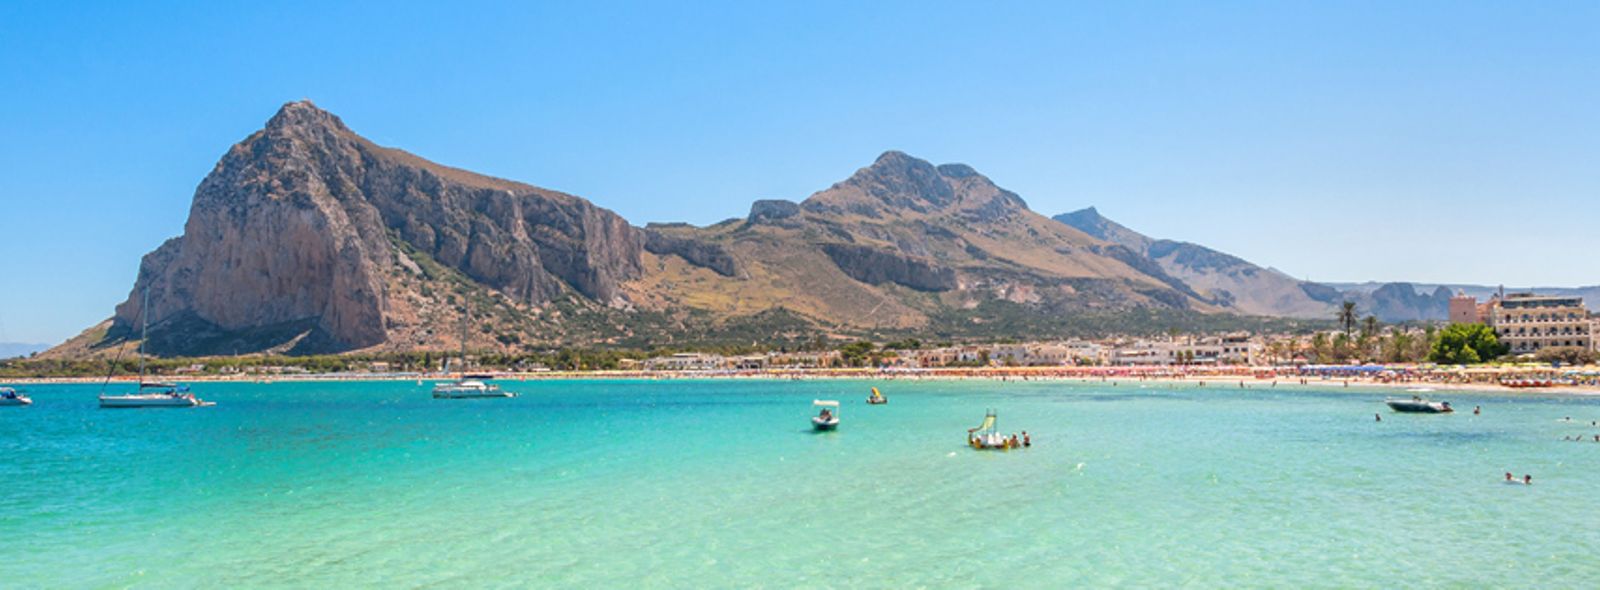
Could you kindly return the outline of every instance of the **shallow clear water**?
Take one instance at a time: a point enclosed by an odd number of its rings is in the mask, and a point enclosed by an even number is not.
[[[1385,393],[1342,389],[989,382],[565,381],[503,384],[525,395],[511,400],[434,400],[415,383],[200,384],[195,390],[219,406],[185,410],[98,410],[93,386],[31,386],[36,406],[0,410],[0,587],[526,587],[795,587],[1055,587],[1087,585],[1227,587],[1592,586],[1600,572],[1600,444],[1564,442],[1562,436],[1600,434],[1600,399],[1439,395],[1463,409],[1482,404],[1484,415],[1395,415],[1380,404]],[[1004,453],[970,451],[962,441],[988,408],[999,410],[1001,430],[1032,432],[1034,448]],[[817,435],[808,428],[813,398],[844,400],[841,430]],[[1501,484],[1504,471],[1534,474],[1532,486]],[[892,399],[885,407],[862,403],[874,383]]]

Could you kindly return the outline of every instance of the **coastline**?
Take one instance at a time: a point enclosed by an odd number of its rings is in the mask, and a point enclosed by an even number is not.
[[[677,371],[563,371],[495,373],[497,381],[620,380],[870,380],[893,381],[1003,381],[1174,385],[1189,384],[1196,387],[1259,388],[1327,387],[1387,391],[1416,390],[1471,393],[1512,397],[1524,395],[1600,396],[1600,385],[1559,385],[1531,388],[1514,388],[1492,382],[1452,382],[1435,380],[1437,376],[1409,379],[1386,379],[1366,377],[1332,377],[1283,374],[1273,368],[1245,367],[1190,372],[1144,367],[1085,367],[1066,369],[1055,367],[1018,367],[1010,368],[874,369],[796,369]],[[455,379],[458,375],[439,373],[328,373],[262,376],[220,375],[160,376],[161,380],[191,383],[253,383],[258,384],[320,382],[435,382]],[[116,386],[138,383],[138,378],[39,377],[8,380],[3,383],[11,386],[68,384],[85,385],[106,383]]]

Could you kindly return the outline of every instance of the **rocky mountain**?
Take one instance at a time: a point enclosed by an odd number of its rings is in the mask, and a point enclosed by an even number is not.
[[[189,354],[224,351],[289,350],[300,352],[349,350],[399,342],[428,342],[440,321],[451,322],[458,315],[428,282],[436,283],[446,271],[492,291],[511,305],[538,306],[570,292],[604,303],[617,299],[621,284],[641,275],[642,235],[619,216],[573,196],[441,166],[400,151],[377,146],[350,131],[338,118],[305,101],[285,105],[263,128],[230,149],[196,190],[184,233],[145,256],[129,299],[118,307],[107,334],[113,339],[134,334],[146,312],[153,318],[150,348],[157,352]]]
[[[1122,245],[1144,257],[1167,275],[1186,285],[1199,295],[1219,306],[1247,314],[1321,319],[1331,317],[1334,307],[1344,298],[1337,290],[1294,278],[1274,269],[1261,267],[1239,258],[1193,243],[1151,238],[1104,217],[1093,206],[1085,209],[1055,216],[1054,220],[1078,229],[1092,236]]]
[[[1209,268],[1195,253],[1157,241],[1135,247],[1076,229],[1031,212],[1022,199],[964,164],[935,165],[898,152],[885,153],[869,166],[802,201],[757,200],[746,217],[704,227],[673,223],[634,228],[619,216],[572,195],[447,167],[366,140],[308,101],[286,104],[264,127],[231,148],[197,188],[183,233],[145,256],[131,293],[112,318],[52,352],[66,356],[126,349],[150,316],[149,351],[163,355],[449,349],[461,343],[510,350],[567,345],[615,344],[641,346],[902,334],[957,338],[969,335],[1033,336],[1094,321],[1103,331],[1115,314],[1139,314],[1140,322],[1182,321],[1242,307],[1213,287],[1202,293],[1175,271]]]
[[[780,307],[839,326],[918,329],[989,302],[1007,302],[1044,315],[1146,308],[1209,311],[1217,309],[1152,267],[1145,268],[1121,246],[1092,237],[1031,212],[1022,199],[963,164],[935,165],[899,152],[889,152],[845,180],[798,203],[778,200],[756,201],[747,217],[704,227],[657,223],[645,228],[647,249],[656,257],[646,262],[646,276],[636,296],[732,314]]]
[[[1448,304],[1453,292],[1441,285],[1430,292],[1421,292],[1411,283],[1384,283],[1370,292],[1348,291],[1343,294],[1347,300],[1355,301],[1363,314],[1370,314],[1385,322],[1395,322],[1417,320],[1443,320],[1448,318]]]

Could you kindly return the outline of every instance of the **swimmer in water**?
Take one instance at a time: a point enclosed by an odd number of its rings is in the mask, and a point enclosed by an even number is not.
[[[1513,474],[1510,472],[1505,472],[1505,480],[1508,484],[1515,481]]]
[[[1524,478],[1523,483],[1526,485],[1531,485],[1532,481],[1531,475],[1525,475]]]
[[[1382,421],[1381,416],[1381,414],[1375,413],[1375,422],[1380,422]]]
[[[1476,415],[1480,415],[1481,413],[1481,406],[1475,406],[1474,409],[1473,414]]]

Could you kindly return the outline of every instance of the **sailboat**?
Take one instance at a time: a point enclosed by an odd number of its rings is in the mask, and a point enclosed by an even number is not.
[[[98,397],[101,408],[182,408],[210,406],[215,403],[201,400],[189,391],[188,387],[166,382],[149,382],[145,380],[146,360],[143,350],[146,341],[149,315],[148,308],[148,288],[145,289],[141,311],[141,335],[138,351],[140,362],[140,377],[137,391],[129,394],[108,396],[103,393],[105,384],[102,385],[102,392]],[[111,372],[107,373],[106,384],[110,383]]]
[[[887,398],[882,395],[876,387],[872,387],[870,395],[866,402],[873,405],[885,404],[888,403]]]
[[[436,399],[511,398],[518,394],[501,390],[498,385],[487,383],[493,376],[485,374],[469,374],[463,373],[460,379],[435,385],[432,391],[432,396]],[[461,348],[460,355],[465,365],[468,316],[464,316],[462,328]],[[445,373],[449,373],[449,360],[446,360]]]

